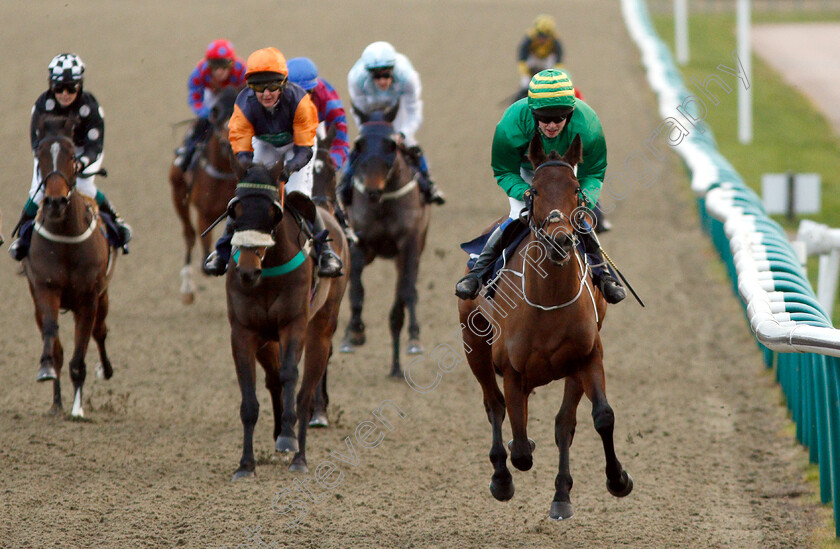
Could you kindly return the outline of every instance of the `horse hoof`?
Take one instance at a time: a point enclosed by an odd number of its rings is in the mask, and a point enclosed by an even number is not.
[[[534,440],[529,437],[528,440],[530,447],[530,451],[533,453],[535,450],[536,444]],[[508,443],[508,449],[512,451],[513,442],[515,442],[511,439]]]
[[[329,426],[328,419],[326,413],[322,411],[317,411],[313,413],[313,414],[309,422],[309,427],[316,428],[325,428]]]
[[[110,360],[104,364],[101,363],[97,364],[96,371],[97,378],[107,380],[111,379],[113,375],[113,369]]]
[[[248,478],[252,478],[255,476],[255,472],[250,470],[242,469],[238,469],[233,476],[232,481],[233,482],[244,479]]]
[[[342,341],[339,347],[339,352],[346,354],[351,354],[355,352],[355,347],[346,339]]]
[[[181,294],[181,300],[182,304],[186,305],[190,305],[194,303],[195,299],[195,297],[193,293],[185,293]]]
[[[308,473],[309,469],[305,463],[299,463],[294,461],[289,465],[289,470],[293,472]]]
[[[404,379],[404,375],[405,375],[403,371],[399,366],[394,366],[396,367],[392,367],[389,377],[400,379]]]
[[[278,436],[276,440],[276,444],[275,449],[278,452],[298,452],[299,450],[298,443],[297,439],[293,437],[283,436]]]
[[[50,380],[55,380],[57,377],[55,369],[51,366],[41,366],[37,374],[36,379],[37,382],[42,382]]]
[[[565,502],[553,501],[550,507],[549,518],[557,521],[569,519],[573,516],[573,508],[571,502]]]
[[[490,491],[494,498],[499,501],[509,501],[513,497],[515,490],[512,479],[505,483],[497,483],[494,478],[490,484]]]
[[[61,404],[53,404],[50,408],[48,412],[48,414],[52,416],[57,417],[63,416],[64,412],[63,407]]]
[[[424,348],[420,342],[416,340],[408,341],[407,352],[408,355],[418,355],[424,353]]]
[[[366,341],[366,337],[364,332],[350,332],[345,340],[346,341],[355,346],[359,346],[364,345]]]
[[[611,486],[610,481],[607,479],[607,489],[614,497],[624,497],[630,494],[633,488],[633,481],[631,476],[626,471],[622,471],[621,478],[619,486],[615,487]]]

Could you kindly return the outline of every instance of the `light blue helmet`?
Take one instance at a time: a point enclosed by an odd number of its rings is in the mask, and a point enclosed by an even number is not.
[[[287,60],[288,74],[288,79],[292,82],[297,84],[307,91],[312,89],[317,86],[318,80],[318,70],[316,65],[309,58],[303,57],[297,57]]]
[[[362,54],[361,59],[366,70],[371,71],[378,69],[391,68],[396,64],[397,53],[395,49],[390,43],[383,41],[378,41],[368,45],[364,50]]]

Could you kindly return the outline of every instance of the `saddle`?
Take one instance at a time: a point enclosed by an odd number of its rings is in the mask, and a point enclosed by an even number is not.
[[[492,299],[495,294],[495,283],[501,271],[516,251],[519,245],[530,232],[530,228],[519,220],[507,219],[503,222],[495,224],[485,233],[467,242],[461,244],[461,249],[467,252],[470,256],[467,262],[467,267],[472,268],[478,256],[481,252],[490,235],[500,224],[503,228],[502,239],[503,251],[492,268],[487,271],[482,278],[482,285],[486,286],[485,298]],[[591,254],[587,253],[582,241],[578,241],[577,250],[591,270],[592,279],[597,282],[602,274],[611,270],[607,264]]]

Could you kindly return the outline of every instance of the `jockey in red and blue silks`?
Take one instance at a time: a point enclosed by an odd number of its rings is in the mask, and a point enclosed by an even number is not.
[[[310,96],[318,111],[319,126],[318,137],[324,137],[331,127],[335,127],[335,135],[330,150],[330,157],[337,171],[343,168],[348,157],[349,149],[347,130],[347,119],[343,104],[337,92],[329,82],[319,77],[317,67],[310,59],[303,57],[298,57],[287,60],[288,76],[289,81],[297,84],[310,94]]]
[[[188,102],[197,119],[185,136],[184,144],[176,152],[175,165],[186,172],[190,169],[196,148],[200,143],[204,143],[210,132],[209,116],[221,90],[228,87],[241,88],[245,83],[245,61],[236,55],[233,45],[226,39],[217,39],[210,43],[203,59],[198,62],[188,78]]]

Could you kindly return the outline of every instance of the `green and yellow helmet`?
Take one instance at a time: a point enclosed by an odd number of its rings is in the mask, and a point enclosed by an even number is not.
[[[560,69],[546,69],[533,76],[529,84],[528,93],[528,105],[532,111],[553,112],[560,112],[567,113],[574,110],[576,98],[573,84],[567,72]]]

